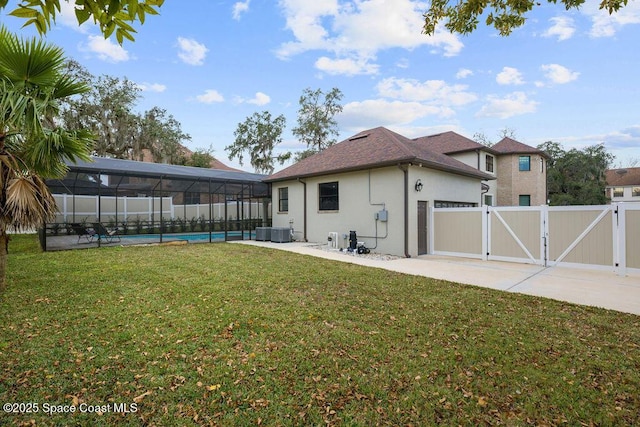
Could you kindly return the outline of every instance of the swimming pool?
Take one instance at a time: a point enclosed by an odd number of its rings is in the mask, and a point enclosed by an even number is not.
[[[176,240],[199,241],[208,241],[211,235],[211,240],[225,240],[225,232],[214,232],[210,233],[206,232],[202,232],[200,233],[162,233],[162,240]],[[136,235],[122,235],[121,238],[149,239],[160,240],[160,234],[140,234]],[[236,231],[229,231],[226,236],[233,238],[242,238],[242,232]],[[244,231],[244,237],[246,238],[255,239],[255,232],[248,232]]]

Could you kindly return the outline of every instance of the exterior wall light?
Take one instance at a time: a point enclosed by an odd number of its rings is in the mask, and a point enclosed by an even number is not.
[[[420,179],[418,179],[415,184],[415,190],[418,192],[422,191],[423,185]]]

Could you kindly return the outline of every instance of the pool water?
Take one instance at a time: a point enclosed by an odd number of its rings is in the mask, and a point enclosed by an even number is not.
[[[200,241],[209,241],[210,233],[204,232],[202,233],[188,233],[182,234],[168,233],[162,234],[162,240],[177,240]],[[132,238],[153,239],[160,240],[160,234],[140,234],[138,235],[122,235],[121,238]],[[211,240],[225,240],[225,232],[213,232],[211,235]],[[227,236],[234,237],[241,237],[242,233],[238,231],[233,231],[231,232],[227,232]],[[255,232],[245,232],[243,236],[250,238],[255,238]]]

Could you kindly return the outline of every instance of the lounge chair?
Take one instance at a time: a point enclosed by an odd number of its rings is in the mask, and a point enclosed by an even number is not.
[[[103,240],[107,243],[120,242],[121,238],[118,233],[117,229],[112,230],[108,230],[105,226],[98,222],[94,222],[96,223],[92,223],[97,237],[98,241],[102,241]]]
[[[71,223],[70,225],[72,229],[78,236],[78,243],[80,243],[80,240],[83,238],[87,240],[87,243],[91,243],[96,235],[96,233],[93,229],[89,228],[82,224],[78,223]]]

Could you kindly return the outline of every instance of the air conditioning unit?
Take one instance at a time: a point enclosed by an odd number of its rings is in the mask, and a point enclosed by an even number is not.
[[[271,227],[256,227],[255,232],[255,240],[258,241],[270,241],[271,239]]]
[[[291,235],[290,228],[286,227],[271,227],[271,242],[282,243],[291,242]]]
[[[329,232],[328,235],[327,239],[328,243],[328,247],[332,249],[339,249],[338,232]]]

